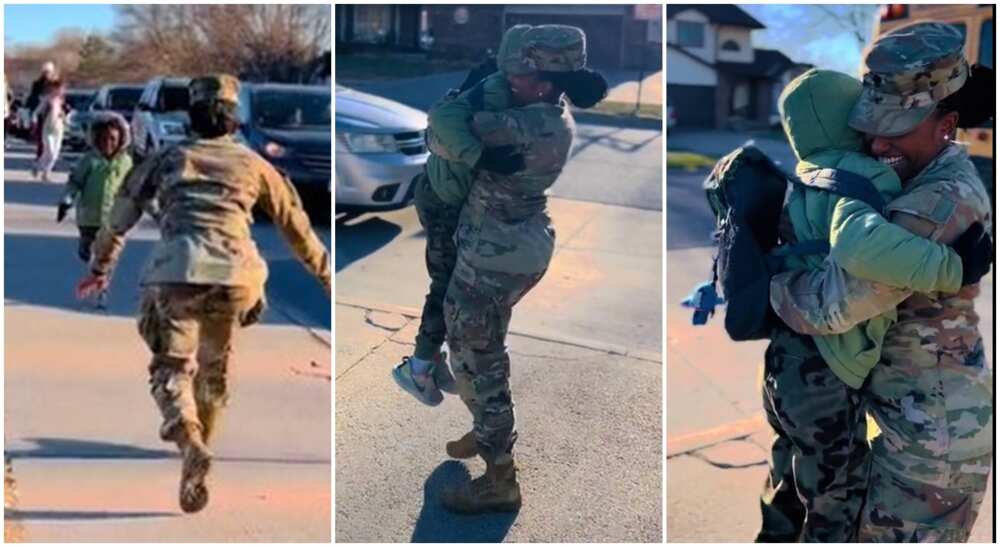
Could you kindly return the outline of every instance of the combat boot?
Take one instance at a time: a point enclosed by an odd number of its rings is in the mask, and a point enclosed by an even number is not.
[[[456,513],[467,514],[479,514],[491,512],[517,512],[521,506],[521,497],[519,485],[517,481],[514,462],[502,465],[496,465],[488,464],[486,473],[482,476],[456,487],[447,488],[442,494],[441,499],[442,505],[448,510]]]
[[[446,452],[449,457],[457,459],[466,459],[471,458],[477,455],[477,447],[473,431],[470,431],[457,440],[446,442]]]
[[[209,496],[205,480],[210,469],[212,454],[204,443],[200,425],[187,423],[182,426],[178,441],[183,460],[179,493],[179,500],[182,510],[187,513],[198,512],[207,505]]]

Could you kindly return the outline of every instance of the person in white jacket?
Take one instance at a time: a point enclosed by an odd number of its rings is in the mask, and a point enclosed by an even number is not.
[[[33,172],[36,177],[40,171],[42,181],[48,182],[51,176],[51,172],[57,161],[61,148],[65,127],[66,116],[64,107],[65,101],[65,84],[59,80],[49,83],[45,94],[34,113],[35,118],[41,126],[42,152]]]

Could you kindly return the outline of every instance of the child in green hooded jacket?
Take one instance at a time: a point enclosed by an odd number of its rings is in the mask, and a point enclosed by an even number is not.
[[[89,263],[92,245],[98,231],[108,221],[115,196],[134,164],[128,151],[130,139],[129,125],[122,116],[113,112],[103,112],[95,115],[90,122],[88,133],[89,150],[77,160],[70,175],[62,198],[58,206],[57,221],[61,222],[70,208],[76,203],[76,222],[79,232],[78,256],[84,263]],[[97,294],[97,307],[104,307],[107,297],[107,290]]]
[[[898,288],[900,302],[912,292],[957,292],[962,282],[962,258],[951,248],[916,235],[891,222],[865,202],[824,191],[796,186],[789,197],[786,212],[797,241],[818,239],[830,241],[830,256],[810,255],[789,258],[785,264],[791,269],[818,269],[824,260],[830,260],[840,269],[854,276]],[[779,99],[783,127],[797,157],[796,174],[802,176],[819,169],[831,168],[848,171],[867,178],[888,202],[902,193],[902,182],[891,167],[863,153],[863,136],[848,126],[848,116],[863,88],[857,79],[837,72],[813,69],[793,80],[785,89]],[[868,373],[880,360],[884,335],[896,319],[895,311],[875,316],[842,334],[812,337],[823,358],[840,379],[853,388],[860,388]],[[827,286],[826,290],[851,290],[850,276],[842,276],[844,283],[838,286]]]

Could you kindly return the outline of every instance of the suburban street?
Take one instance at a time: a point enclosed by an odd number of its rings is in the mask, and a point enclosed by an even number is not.
[[[177,487],[181,466],[175,445],[159,441],[159,414],[148,392],[149,352],[136,331],[135,318],[138,300],[138,273],[159,233],[147,218],[132,232],[112,284],[108,310],[100,311],[74,299],[73,288],[86,269],[76,256],[77,231],[71,214],[61,225],[55,222],[55,207],[75,153],[62,158],[53,183],[33,181],[29,171],[34,149],[13,140],[4,161],[5,265],[5,450],[12,461],[18,496],[16,509],[6,514],[21,526],[26,542],[105,542],[330,541],[330,495],[331,343],[330,301],[320,286],[290,255],[272,225],[257,223],[253,233],[271,271],[267,287],[269,308],[262,322],[241,333],[230,368],[231,402],[213,447],[216,457],[209,480],[210,503],[200,514],[184,515],[177,504]],[[332,236],[328,224],[317,231],[329,247]]]
[[[667,451],[667,539],[678,542],[751,542],[760,524],[758,497],[767,472],[770,437],[763,413],[759,385],[765,342],[732,342],[724,332],[724,308],[704,326],[691,325],[691,311],[679,305],[697,284],[710,279],[713,248],[709,246],[714,223],[701,184],[709,171],[667,170],[667,307],[666,311]],[[746,137],[724,132],[702,132],[669,136],[671,149],[695,150],[717,158],[745,141]],[[980,331],[985,335],[987,355],[993,355],[993,323],[994,273],[985,278],[976,308],[981,317]],[[989,494],[983,505],[970,542],[991,542],[993,506]],[[787,145],[777,140],[758,139],[758,145],[789,170],[791,158]]]
[[[632,125],[610,117],[580,115],[572,158],[551,193],[549,208],[557,234],[557,251],[545,279],[515,308],[508,342],[512,356],[512,389],[518,416],[517,460],[524,504],[519,514],[461,518],[446,512],[437,501],[442,486],[480,475],[485,468],[480,460],[448,461],[443,444],[469,430],[471,419],[463,404],[452,396],[436,409],[422,406],[394,385],[389,372],[411,350],[428,281],[423,262],[424,237],[413,208],[337,219],[336,278],[337,369],[336,375],[336,541],[656,542],[662,538],[662,338],[661,299],[662,199],[661,166],[664,143],[658,122]],[[462,75],[454,73],[353,87],[424,109]]]

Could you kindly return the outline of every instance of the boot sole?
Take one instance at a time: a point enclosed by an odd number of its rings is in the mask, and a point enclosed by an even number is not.
[[[468,459],[473,458],[478,455],[475,450],[468,452],[460,451],[456,449],[453,450],[449,445],[446,445],[446,453],[450,458],[457,459]]]

